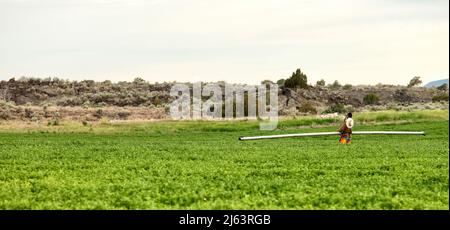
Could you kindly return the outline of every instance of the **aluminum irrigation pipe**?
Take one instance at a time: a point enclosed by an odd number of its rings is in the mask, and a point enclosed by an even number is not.
[[[243,141],[246,140],[250,140],[271,139],[281,138],[296,137],[302,137],[319,136],[338,135],[341,133],[337,132],[321,132],[319,133],[310,133],[288,134],[275,135],[263,136],[243,137],[239,137],[239,140]],[[352,134],[361,135],[425,135],[425,132],[421,131],[416,132],[404,131],[354,131],[356,132],[352,132]]]

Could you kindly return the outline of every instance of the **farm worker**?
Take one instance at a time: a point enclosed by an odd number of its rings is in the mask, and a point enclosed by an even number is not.
[[[345,117],[342,125],[338,130],[339,133],[341,134],[339,142],[343,144],[347,143],[348,144],[352,143],[351,142],[351,139],[352,129],[354,125],[354,122],[352,118],[352,113],[348,113]]]

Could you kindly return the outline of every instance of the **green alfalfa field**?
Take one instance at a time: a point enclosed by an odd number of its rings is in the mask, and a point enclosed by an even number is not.
[[[449,135],[448,110],[431,111],[401,112],[390,111],[355,114],[355,130],[370,130],[425,131],[427,136],[354,136],[352,145],[339,145],[337,136],[279,139],[255,141],[238,141],[238,136],[308,132],[336,131],[340,120],[309,117],[281,120],[276,131],[259,131],[257,121],[198,121],[134,122],[120,123],[106,122],[84,126],[78,123],[64,122],[57,126],[33,125],[22,127],[4,123],[0,125],[0,209],[449,209]]]

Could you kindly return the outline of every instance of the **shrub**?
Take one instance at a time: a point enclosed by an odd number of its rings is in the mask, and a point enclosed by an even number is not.
[[[120,119],[127,119],[131,114],[130,112],[126,111],[120,111],[122,112],[118,112],[117,115]]]
[[[438,90],[446,91],[448,88],[448,87],[447,83],[445,83],[437,87]]]
[[[316,82],[316,86],[325,86],[325,81],[322,79]]]
[[[109,124],[109,119],[106,117],[102,117],[100,120],[100,124],[105,125]]]
[[[49,126],[58,126],[60,123],[59,119],[54,119],[47,122],[48,127]]]
[[[31,109],[27,108],[25,108],[24,113],[25,113],[25,117],[29,119],[31,119],[32,118],[34,113],[33,112]]]
[[[352,85],[351,84],[347,84],[343,86],[343,90],[351,90],[352,89]]]
[[[448,101],[449,101],[449,95],[447,94],[438,94],[440,95],[433,96],[432,99],[433,102]]]
[[[5,108],[7,109],[12,108],[17,104],[13,102],[15,101],[8,101],[0,100],[0,108]]]
[[[378,103],[379,99],[378,95],[377,95],[374,93],[370,93],[365,96],[364,96],[363,100],[364,104],[368,105],[372,105]]]
[[[50,117],[50,114],[48,110],[48,107],[49,106],[45,105],[43,107],[44,116],[43,114],[44,118],[46,118]]]
[[[346,111],[346,109],[344,105],[342,104],[334,104],[330,106],[324,111],[322,112],[324,113],[345,113]]]
[[[0,110],[0,119],[5,120],[7,120],[11,118],[11,115],[9,111],[7,110]]]
[[[299,112],[306,113],[317,114],[317,110],[316,109],[311,103],[306,101],[306,102],[301,103],[301,105],[296,107]]]
[[[329,85],[329,88],[333,90],[337,90],[341,88],[341,84],[336,80],[332,83],[334,84]]]
[[[408,101],[412,99],[412,96],[408,95],[408,93],[407,89],[398,89],[400,90],[396,90],[393,95],[393,98],[397,101],[401,102]]]
[[[157,106],[161,105],[161,101],[159,97],[157,95],[153,100],[153,105]]]
[[[345,112],[355,112],[355,108],[351,105],[347,105],[349,106],[345,106]]]
[[[101,109],[97,109],[93,114],[93,116],[97,118],[98,119],[102,118],[104,114],[103,115],[103,110]]]

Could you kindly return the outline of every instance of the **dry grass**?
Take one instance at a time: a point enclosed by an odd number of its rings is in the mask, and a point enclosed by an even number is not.
[[[90,121],[63,119],[56,125],[50,125],[46,122],[36,121],[22,121],[18,120],[6,121],[0,121],[0,132],[83,132],[102,133],[133,132],[137,130],[146,130],[151,132],[165,130],[169,127],[174,130],[195,130],[207,124],[209,128],[215,130],[248,129],[258,129],[259,125],[259,121],[255,120],[221,120],[209,121],[205,120],[189,121],[177,121],[166,119],[142,119],[112,120],[105,117],[95,121]],[[449,121],[449,110],[421,110],[408,112],[404,111],[383,111],[355,113],[354,118],[357,124],[400,124],[427,121]],[[314,128],[318,127],[335,126],[341,122],[342,116],[331,118],[321,118],[317,116],[304,116],[295,118],[289,117],[279,117],[278,128],[280,130],[310,127]]]

